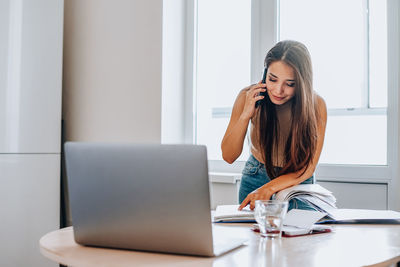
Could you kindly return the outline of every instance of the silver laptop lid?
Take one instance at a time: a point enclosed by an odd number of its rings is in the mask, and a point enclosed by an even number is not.
[[[199,255],[213,255],[207,158],[206,147],[197,145],[161,145],[86,143],[73,142],[67,142],[65,146],[66,165],[69,195],[76,243],[88,245],[163,252]]]

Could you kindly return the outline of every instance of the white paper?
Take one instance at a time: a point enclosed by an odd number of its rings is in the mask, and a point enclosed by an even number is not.
[[[308,210],[292,209],[286,215],[284,219],[283,224],[287,226],[293,226],[298,228],[307,229],[312,229],[313,225],[319,220],[325,216],[327,214],[321,212]]]
[[[318,184],[300,184],[285,189],[280,191],[276,194],[276,199],[282,201],[288,199],[289,195],[300,192],[306,192],[316,194],[330,198],[335,201],[335,200],[331,192]]]
[[[250,210],[249,206],[245,207],[242,211],[238,210],[239,205],[220,205],[219,207],[218,205],[214,214],[214,221],[227,220],[232,220],[239,219],[237,220],[244,219],[253,219],[254,221],[254,211]]]
[[[398,212],[390,210],[377,210],[357,209],[338,209],[331,211],[332,214],[334,219],[338,221],[345,220],[400,220],[400,212]]]

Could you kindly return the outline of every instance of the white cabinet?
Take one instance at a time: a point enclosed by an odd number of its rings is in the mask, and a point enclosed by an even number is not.
[[[0,153],[60,153],[61,117],[62,39],[63,33],[63,0],[9,0],[0,2]]]
[[[318,181],[318,185],[319,184],[329,190],[333,193],[337,200],[337,204],[338,208],[349,208],[372,209],[387,209],[387,192],[388,188],[387,184],[369,183],[362,183],[338,182]]]
[[[63,24],[63,0],[0,0],[0,215],[1,221],[0,238],[0,267],[27,266],[57,266],[40,255],[38,243],[41,236],[48,232],[59,228],[60,198],[61,107]]]
[[[209,172],[210,185],[210,189],[211,209],[215,209],[219,205],[231,205],[238,204],[238,195],[241,177],[241,173],[227,173]]]
[[[60,193],[59,189],[60,185],[59,177],[60,171],[60,155],[45,154],[41,155],[19,154],[0,154],[0,207],[1,221],[0,234],[1,238],[0,247],[1,254],[0,259],[0,266],[4,267],[19,266],[56,266],[51,262],[41,255],[39,251],[39,238],[48,232],[58,229],[59,221],[59,205]]]

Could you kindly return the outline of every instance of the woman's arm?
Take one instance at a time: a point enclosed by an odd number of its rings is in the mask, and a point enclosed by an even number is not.
[[[267,200],[270,199],[273,194],[282,190],[289,187],[299,184],[312,176],[318,163],[319,159],[322,149],[324,141],[327,118],[327,110],[326,105],[324,101],[321,97],[317,96],[317,106],[319,111],[320,119],[318,123],[316,152],[313,158],[312,162],[306,169],[304,173],[303,173],[304,169],[295,172],[282,175],[272,180],[263,186],[249,194],[246,198],[241,204],[239,208],[241,210],[250,203],[250,209],[254,209],[255,205],[255,200],[263,199]],[[298,175],[302,174],[301,176]]]
[[[235,101],[230,120],[226,131],[221,144],[222,154],[223,159],[230,164],[234,162],[240,155],[242,151],[243,147],[244,140],[247,130],[248,125],[250,120],[254,114],[255,110],[255,105],[256,101],[263,99],[265,97],[258,94],[261,92],[266,92],[265,84],[259,83],[241,90]]]

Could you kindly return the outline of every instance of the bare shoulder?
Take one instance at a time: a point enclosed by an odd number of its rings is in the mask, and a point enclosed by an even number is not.
[[[318,113],[321,118],[326,120],[327,114],[327,108],[325,100],[319,95],[316,93],[314,93],[315,101],[315,103],[316,109]]]
[[[322,108],[320,107],[325,107],[326,109],[326,104],[324,99],[319,95],[315,92],[314,95],[315,100],[317,105],[317,107]]]
[[[237,97],[237,98],[241,98],[245,97],[247,92],[249,89],[249,87],[245,87],[247,88],[244,88],[241,90],[240,91]]]
[[[246,96],[246,94],[249,90],[254,84],[250,85],[242,89],[239,93],[238,97],[242,97]]]
[[[239,105],[244,105],[245,99],[246,99],[246,95],[248,91],[252,85],[251,85],[247,87],[246,87],[241,90],[240,91],[237,97],[234,105],[236,106]]]

